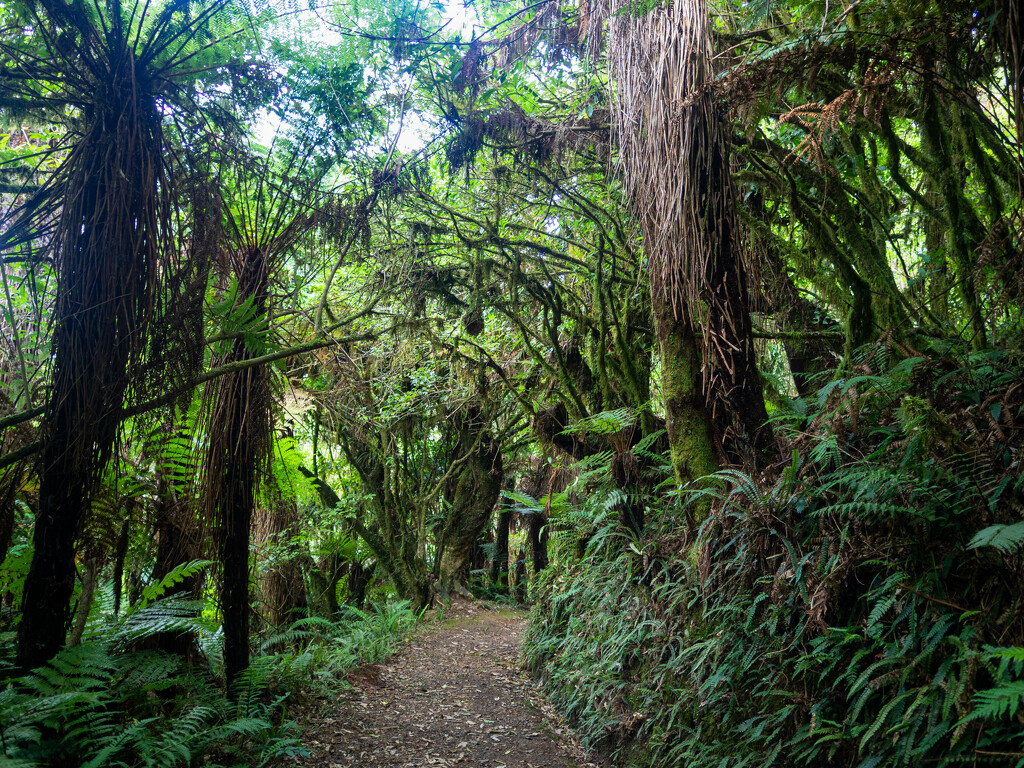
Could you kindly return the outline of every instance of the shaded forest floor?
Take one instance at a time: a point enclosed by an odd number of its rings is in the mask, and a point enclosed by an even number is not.
[[[518,651],[527,616],[521,612],[494,609],[464,602],[447,611],[444,620],[427,623],[401,652],[382,665],[368,665],[350,675],[352,689],[339,692],[337,701],[308,719],[303,740],[313,755],[296,763],[307,768],[408,768],[460,766],[485,766],[489,768],[594,768],[604,764],[587,755],[555,712],[544,704],[528,677],[519,669]]]

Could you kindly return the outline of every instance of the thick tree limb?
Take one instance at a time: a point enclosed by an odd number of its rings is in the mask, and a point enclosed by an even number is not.
[[[122,418],[139,415],[170,404],[197,386],[220,377],[256,366],[303,354],[337,344],[372,339],[381,334],[368,331],[363,333],[337,338],[322,339],[290,347],[256,358],[231,363],[212,369],[192,380],[156,398],[123,409]],[[11,465],[33,454],[42,448],[43,444],[41,440],[29,444],[13,452],[0,456],[0,469]],[[6,428],[24,422],[41,415],[45,412],[45,407],[40,407],[12,414],[0,420],[0,428]],[[395,330],[395,325],[381,333],[385,333]]]

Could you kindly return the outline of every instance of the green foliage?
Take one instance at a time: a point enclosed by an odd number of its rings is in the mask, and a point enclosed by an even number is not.
[[[998,720],[1016,717],[1024,702],[1024,681],[1012,681],[995,688],[977,692],[973,697],[974,711],[963,722],[967,722],[977,719],[987,719]]]
[[[317,498],[317,493],[310,480],[298,469],[304,464],[304,458],[297,442],[292,436],[277,437],[274,442],[271,460],[272,464],[272,481],[280,498],[295,499],[298,504],[305,504]]]
[[[348,605],[342,606],[339,618],[333,621],[317,617],[310,617],[298,620],[285,630],[275,633],[264,640],[262,647],[264,653],[285,647],[295,649],[291,651],[279,651],[271,657],[276,675],[285,683],[306,686],[313,684],[325,691],[335,684],[339,673],[363,664],[378,663],[390,656],[410,635],[418,619],[407,600],[380,604],[365,612]]]
[[[1024,522],[1008,525],[996,525],[987,527],[978,532],[971,540],[968,546],[973,549],[985,547],[992,547],[1004,554],[1011,554],[1017,551],[1024,542]]]
[[[278,724],[282,697],[268,700],[272,681],[266,673],[267,664],[256,662],[244,678],[246,693],[235,701],[228,699],[209,670],[189,665],[183,658],[146,648],[150,640],[166,632],[214,636],[213,627],[197,618],[197,604],[177,596],[157,600],[160,591],[203,565],[194,562],[176,570],[177,576],[154,587],[147,605],[135,609],[122,620],[108,623],[104,632],[95,631],[82,645],[65,649],[47,664],[11,681],[0,693],[0,743],[5,764],[25,767],[73,763],[84,766],[188,766],[196,764],[266,766],[277,764],[284,757],[304,754],[292,723]]]
[[[1024,640],[1019,583],[1020,499],[1014,490],[1021,470],[1002,456],[1018,449],[1011,435],[993,442],[976,427],[980,403],[1008,402],[1014,391],[1001,365],[981,371],[970,355],[957,367],[917,360],[874,374],[835,381],[818,394],[817,405],[792,418],[792,461],[770,482],[729,469],[701,493],[714,498],[714,510],[689,557],[681,557],[680,509],[663,508],[640,546],[616,550],[590,545],[587,558],[550,573],[538,593],[524,656],[558,706],[577,722],[588,744],[605,746],[630,766],[894,766],[982,760],[1000,754],[1007,765],[1024,764],[1018,718],[1024,706],[1024,650],[994,647],[995,642]],[[602,497],[587,504],[613,503],[611,491],[598,489]],[[965,403],[959,408],[936,408],[939,400]]]
[[[0,565],[0,590],[12,596],[12,601],[16,604],[20,602],[24,581],[30,567],[34,549],[30,542],[18,543],[8,552],[6,557]]]
[[[166,594],[167,590],[186,579],[199,573],[213,562],[206,560],[196,560],[180,564],[167,573],[159,582],[154,582],[143,589],[139,602],[133,608],[133,612],[144,610],[150,603]]]
[[[567,434],[588,432],[600,435],[610,435],[632,427],[635,422],[637,411],[631,408],[624,407],[617,409],[605,411],[589,416],[566,428],[563,433]]]
[[[211,303],[210,310],[211,318],[220,324],[220,335],[225,337],[215,345],[216,352],[222,357],[226,356],[232,348],[235,337],[240,335],[247,350],[255,356],[260,356],[269,352],[267,341],[269,330],[266,317],[259,313],[255,296],[251,294],[240,296],[237,278],[233,277],[223,296]]]
[[[309,754],[301,747],[297,726],[281,717],[291,696],[330,691],[337,683],[338,673],[362,664],[384,661],[409,636],[417,620],[408,603],[391,603],[363,612],[347,606],[338,621],[309,617],[266,639],[262,653],[238,679],[229,698],[209,668],[193,666],[182,657],[148,649],[159,635],[183,633],[195,638],[199,646],[215,647],[220,635],[215,625],[200,617],[201,604],[180,595],[162,598],[164,590],[205,566],[199,562],[182,565],[150,589],[144,604],[140,601],[126,617],[116,621],[106,618],[92,624],[83,644],[60,652],[49,664],[11,681],[0,693],[0,750],[4,765],[24,767],[59,764],[68,758],[83,766],[189,766],[193,765],[272,766],[287,758]]]

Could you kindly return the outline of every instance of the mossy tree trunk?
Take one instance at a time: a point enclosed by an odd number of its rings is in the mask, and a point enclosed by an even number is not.
[[[716,469],[723,460],[755,467],[772,459],[774,442],[766,416],[760,376],[757,370],[747,298],[746,275],[725,129],[714,94],[708,86],[715,76],[712,31],[706,0],[678,0],[670,5],[638,15],[623,2],[609,26],[609,64],[617,84],[613,120],[623,168],[623,177],[650,256],[651,302],[662,369],[662,393],[665,401],[672,466],[678,483],[688,483]]]
[[[383,485],[385,474],[383,466],[374,460],[369,451],[349,452],[350,460],[361,476],[365,489],[370,493],[380,527],[370,527],[364,522],[361,515],[348,519],[352,531],[362,539],[374,554],[379,568],[388,576],[399,596],[410,601],[415,611],[429,606],[433,599],[433,589],[425,562],[416,556],[417,544],[390,534],[401,522],[395,518],[403,513],[401,508],[389,511],[380,500],[391,496],[386,493]],[[331,487],[305,467],[300,466],[299,470],[312,482],[325,508],[330,509],[338,507],[342,500]]]
[[[459,416],[457,441],[451,455],[453,465],[458,464],[458,469],[446,484],[445,495],[449,511],[438,541],[439,555],[439,592],[445,598],[455,595],[469,596],[467,585],[467,568],[474,546],[490,520],[493,509],[499,498],[503,476],[501,447],[491,436],[486,418],[478,407],[472,405]]]
[[[497,516],[495,539],[491,562],[490,575],[489,573],[491,583],[503,591],[507,591],[508,587],[509,559],[509,529],[511,521],[511,511],[507,509],[502,509]]]
[[[662,372],[661,380],[671,461],[676,483],[682,486],[717,470],[718,462],[712,436],[712,424],[705,408],[705,400],[700,385],[701,353],[689,322],[675,316],[670,305],[664,301],[655,301],[658,343]]]

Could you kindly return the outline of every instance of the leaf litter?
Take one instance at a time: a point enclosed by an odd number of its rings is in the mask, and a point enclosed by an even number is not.
[[[519,667],[519,647],[526,620],[524,612],[495,609],[478,603],[459,602],[445,612],[445,620],[429,622],[401,652],[384,664],[366,666],[349,675],[350,689],[339,691],[337,700],[308,719],[306,744],[313,754],[292,764],[308,768],[468,768],[601,768],[608,763],[584,750],[570,728],[542,698],[534,684]]]

